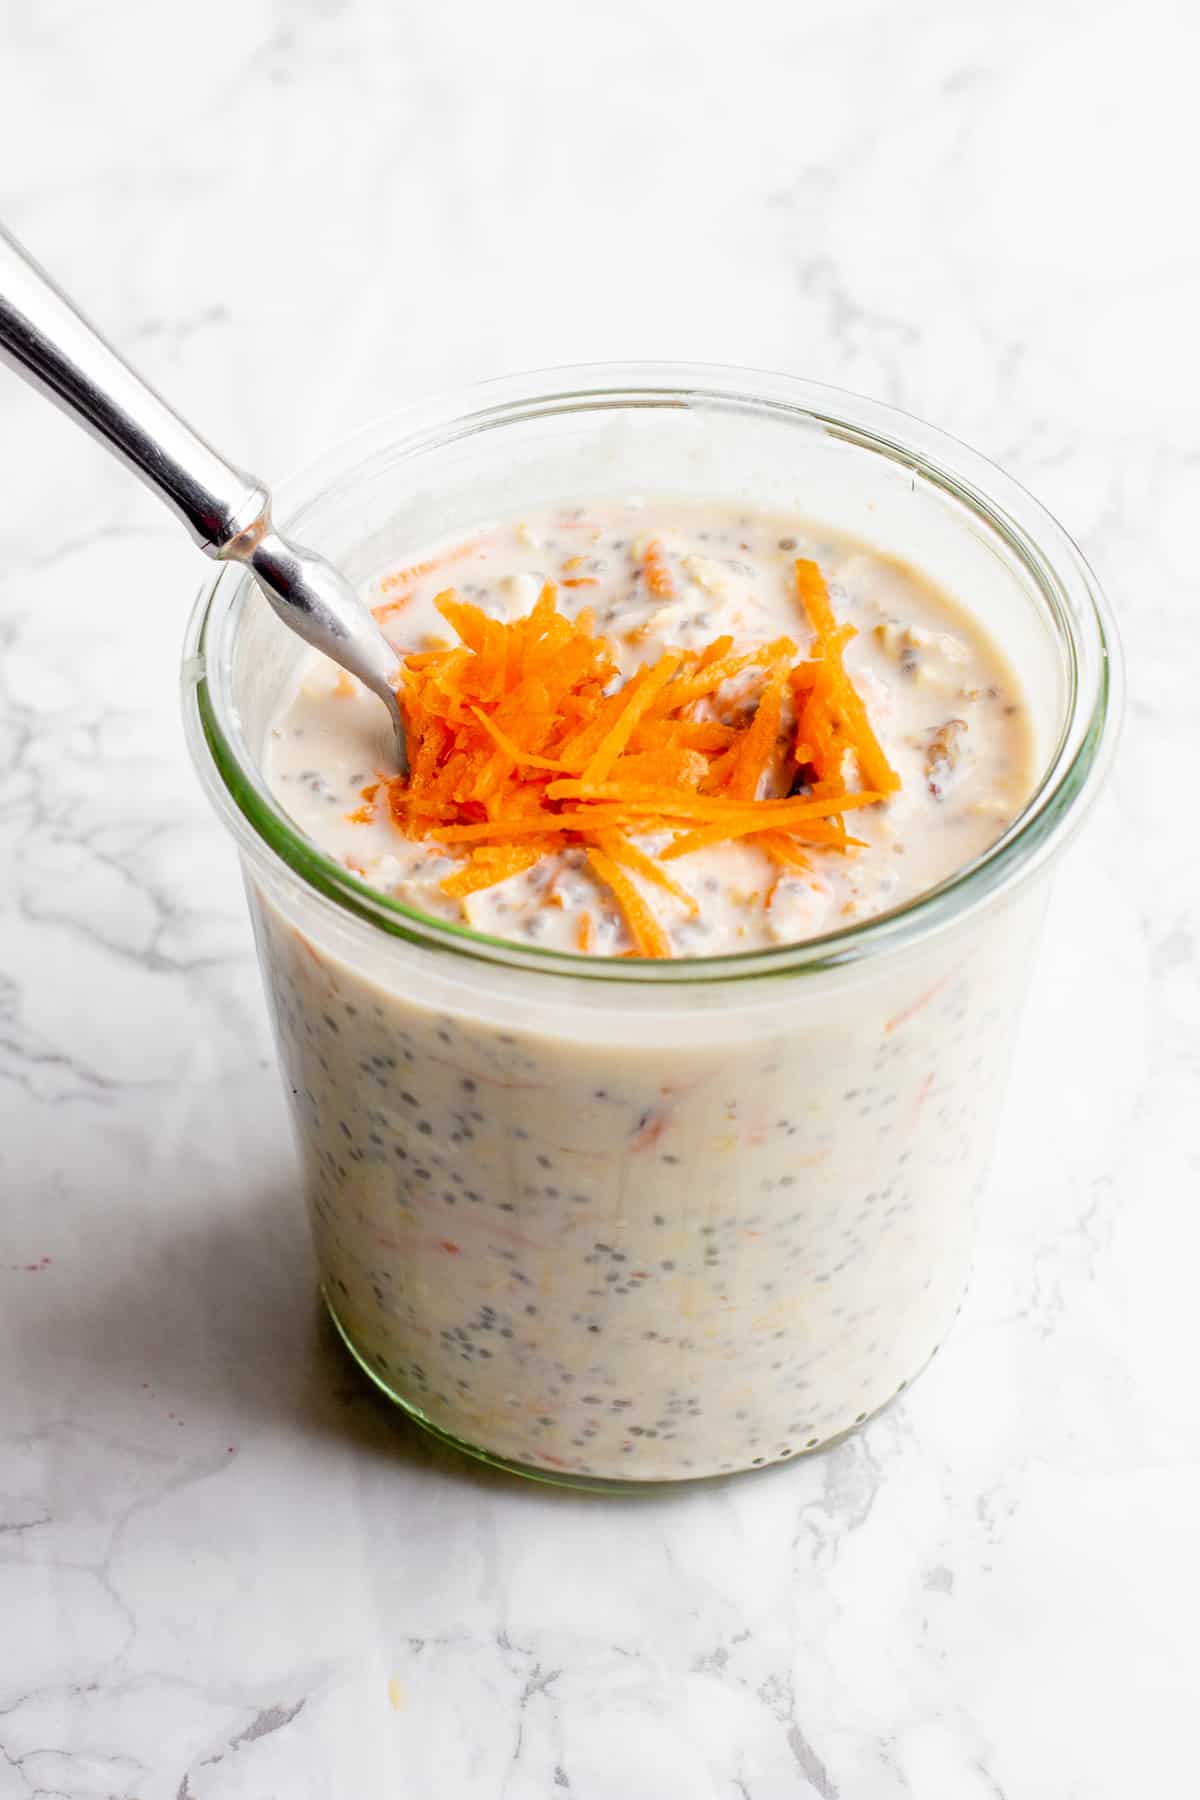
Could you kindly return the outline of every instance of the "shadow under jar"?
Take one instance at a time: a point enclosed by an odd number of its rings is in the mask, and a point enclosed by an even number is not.
[[[950,1329],[969,1271],[975,1214],[1052,867],[1098,786],[1115,738],[1120,696],[1112,626],[1081,554],[1037,502],[985,461],[935,430],[871,402],[791,378],[721,368],[640,365],[568,369],[507,380],[393,417],[337,450],[279,494],[287,522],[363,582],[444,535],[546,505],[628,493],[745,502],[829,525],[912,564],[963,602],[1019,672],[1034,734],[1034,789],[1022,813],[983,856],[905,907],[795,946],[668,963],[596,959],[493,939],[424,915],[373,889],[298,833],[265,785],[264,744],[303,654],[240,570],[226,569],[203,591],[192,620],[185,664],[185,714],[198,771],[238,844],[295,1125],[325,1300],[348,1346],[373,1379],[416,1420],[474,1455],[538,1478],[605,1487],[686,1480],[756,1467],[814,1449],[865,1420],[915,1377]]]

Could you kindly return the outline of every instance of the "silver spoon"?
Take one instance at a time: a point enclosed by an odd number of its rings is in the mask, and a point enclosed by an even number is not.
[[[391,715],[400,774],[408,771],[404,718],[394,688],[399,659],[349,581],[324,558],[286,538],[272,523],[270,494],[265,485],[225,461],[107,344],[9,234],[0,227],[0,357],[81,423],[169,505],[210,558],[239,561],[252,570],[276,614],[291,629],[358,678],[385,703]]]

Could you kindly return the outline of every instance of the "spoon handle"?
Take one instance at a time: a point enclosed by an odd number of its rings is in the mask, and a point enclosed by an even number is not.
[[[264,516],[270,502],[266,487],[227,462],[187,425],[167,403],[135,373],[6,231],[0,226],[0,356],[70,414],[120,458],[175,511],[197,543],[211,556],[219,556],[227,545]]]
[[[289,628],[362,680],[383,701],[391,717],[398,770],[407,773],[406,728],[396,691],[397,655],[347,579],[325,559],[290,540],[272,524],[269,489],[229,463],[191,429],[176,412],[133,371],[14,240],[0,226],[0,357],[90,431],[168,504],[208,556],[240,562],[252,570],[270,605]]]

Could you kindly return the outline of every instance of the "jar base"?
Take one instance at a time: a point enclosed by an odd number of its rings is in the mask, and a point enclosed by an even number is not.
[[[323,1286],[320,1295],[340,1340],[360,1370],[414,1424],[443,1445],[490,1468],[543,1485],[614,1496],[652,1496],[685,1489],[717,1485],[820,1455],[861,1431],[893,1405],[936,1356],[940,1342],[913,1376],[900,1383],[895,1392],[860,1420],[816,1444],[758,1465],[703,1475],[641,1480],[599,1476],[556,1470],[511,1460],[456,1436],[431,1420],[421,1409],[390,1386],[361,1353]]]

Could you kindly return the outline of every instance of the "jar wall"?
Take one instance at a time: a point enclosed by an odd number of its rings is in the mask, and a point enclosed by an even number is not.
[[[679,495],[790,509],[915,564],[975,615],[1016,669],[1033,719],[1038,777],[1028,807],[986,855],[904,909],[812,942],[720,960],[621,965],[496,942],[424,917],[368,887],[295,831],[262,778],[262,749],[296,669],[297,647],[248,579],[227,568],[199,601],[185,659],[185,715],[199,772],[238,842],[291,1105],[326,1300],[359,1361],[412,1414],[474,1452],[550,1479],[627,1483],[680,1480],[760,1465],[818,1447],[883,1406],[928,1361],[957,1311],[970,1262],[975,1198],[983,1178],[1051,871],[1110,759],[1121,703],[1111,626],[1079,552],[1031,498],[963,446],[875,404],[787,378],[663,365],[518,378],[374,427],[280,494],[279,514],[362,583],[433,539],[493,516],[586,495]]]
[[[499,1460],[581,1479],[666,1481],[727,1472],[785,1458],[839,1436],[905,1387],[943,1339],[960,1301],[970,1261],[976,1196],[986,1167],[1042,903],[1040,885],[865,982],[846,972],[749,984],[719,1007],[692,1009],[678,994],[652,1012],[618,985],[563,1006],[547,1005],[543,977],[523,972],[502,1004],[441,967],[446,957],[395,941],[386,975],[374,953],[358,957],[294,891],[251,877],[251,908],[290,1101],[325,1298],[362,1362],[396,1399],[448,1436]]]

